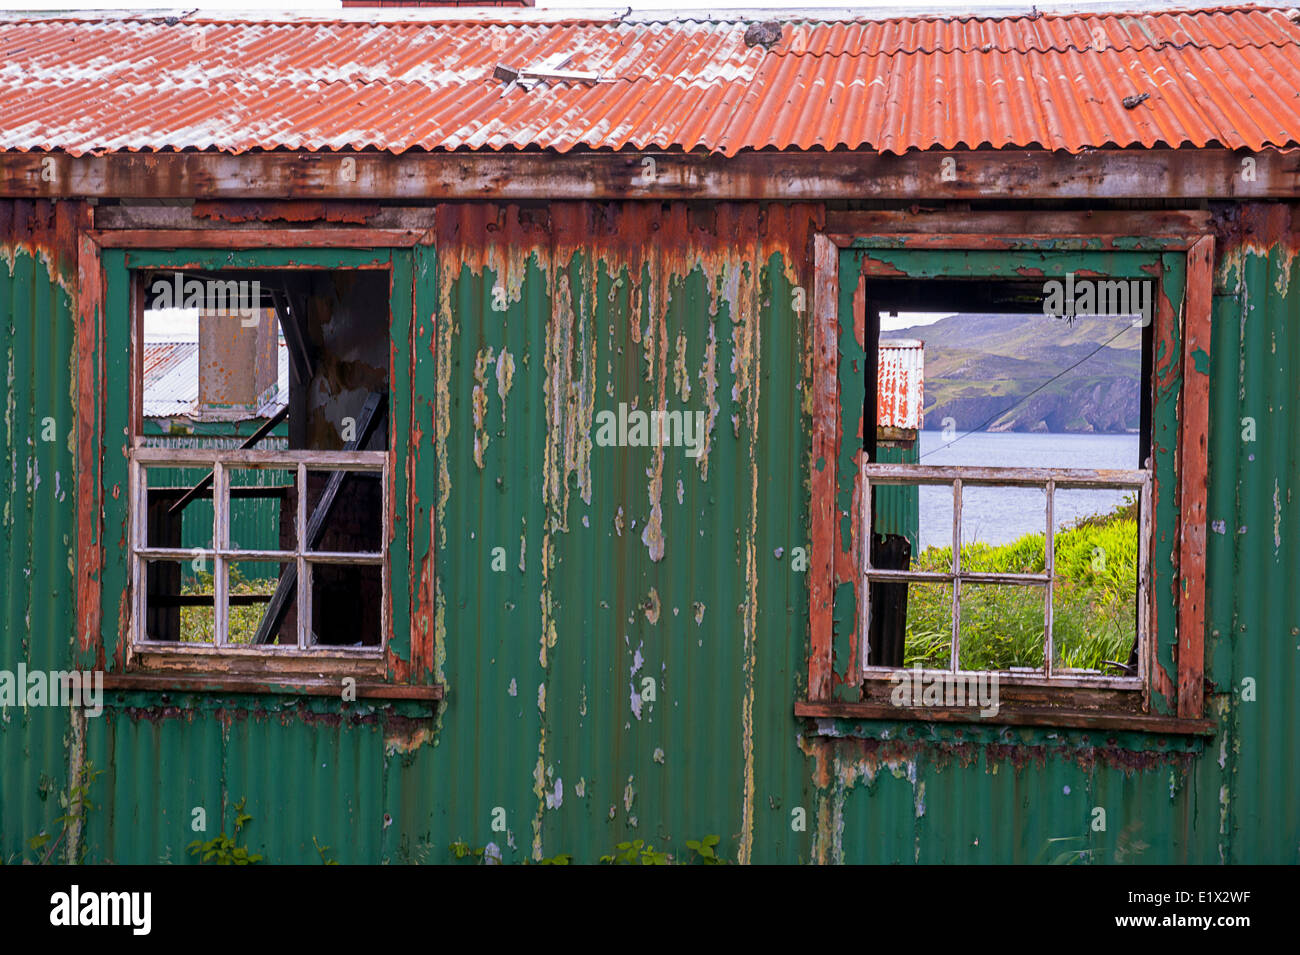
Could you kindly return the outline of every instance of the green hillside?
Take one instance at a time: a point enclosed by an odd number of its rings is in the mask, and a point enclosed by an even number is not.
[[[955,430],[1105,433],[1136,432],[1140,426],[1140,397],[1141,331],[1127,318],[1077,316],[1071,321],[1039,315],[994,315],[962,314],[942,319],[932,324],[883,332],[882,341],[911,338],[925,343],[924,427],[940,431],[949,417]]]

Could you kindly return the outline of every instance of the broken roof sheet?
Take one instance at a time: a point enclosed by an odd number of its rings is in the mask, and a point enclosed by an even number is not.
[[[1038,147],[1075,152],[1094,147],[1219,146],[1249,149],[1300,144],[1300,13],[1241,7],[1182,12],[783,22],[775,39],[750,21],[662,21],[538,11],[490,10],[480,19],[415,17],[247,19],[77,14],[10,14],[0,20],[0,150],[62,150],[75,155],[125,150],[330,150],[681,149],[733,155],[744,149],[864,149],[890,153],[929,148]],[[504,82],[492,75],[497,65],[527,67],[566,58],[565,70],[598,75],[601,81]]]

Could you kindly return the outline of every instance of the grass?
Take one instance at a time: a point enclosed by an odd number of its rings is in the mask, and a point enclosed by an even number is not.
[[[181,643],[214,643],[215,622],[213,606],[189,606],[180,608],[180,625]],[[268,604],[264,601],[249,605],[230,606],[228,619],[229,643],[249,643],[256,632]],[[277,579],[245,578],[235,566],[228,566],[228,590],[231,595],[244,594],[273,595],[277,584]],[[188,573],[181,591],[184,595],[200,594],[212,595],[214,589],[214,575],[206,570]]]
[[[1111,673],[1121,672],[1104,661],[1127,662],[1135,637],[1138,542],[1135,502],[1130,501],[1108,514],[1085,517],[1058,531],[1055,538],[1054,635],[1056,669],[1079,669]],[[1042,668],[1044,652],[1044,590],[1038,586],[964,585],[961,618],[960,669],[1005,670],[1014,667]],[[951,630],[951,589],[948,585],[910,584],[904,666],[943,667],[949,666]],[[962,551],[962,569],[987,572],[1042,573],[1045,563],[1045,534],[1028,534],[1000,547],[978,542],[964,544]],[[945,571],[951,567],[951,547],[929,548],[918,554],[913,569]]]

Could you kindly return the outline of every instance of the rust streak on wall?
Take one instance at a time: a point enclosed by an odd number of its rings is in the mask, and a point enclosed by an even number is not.
[[[323,222],[334,224],[347,224],[366,225],[379,213],[380,206],[369,202],[270,200],[222,201],[198,199],[193,203],[192,212],[195,219],[208,219],[232,224],[282,222],[298,223]]]
[[[812,340],[813,363],[812,390],[813,437],[810,455],[811,497],[813,503],[810,513],[810,605],[811,625],[808,699],[816,701],[831,700],[833,675],[832,656],[833,601],[838,549],[836,543],[837,521],[834,511],[835,485],[839,448],[838,431],[839,427],[837,370],[838,248],[826,237],[820,236],[815,239],[815,283]]]
[[[1206,521],[1208,465],[1208,422],[1214,239],[1207,235],[1193,245],[1187,254],[1186,293],[1184,299],[1183,360],[1183,398],[1180,409],[1179,568],[1180,583],[1178,624],[1179,683],[1177,691],[1177,713],[1182,718],[1201,718],[1203,711],[1203,691],[1205,627]]]
[[[102,613],[100,579],[103,558],[102,493],[102,465],[98,452],[101,445],[103,394],[96,391],[103,386],[103,329],[104,293],[98,245],[83,234],[79,241],[79,280],[77,346],[77,373],[78,549],[79,555],[77,596],[78,646],[82,653],[95,649],[98,667],[104,665],[104,648],[100,639]]]

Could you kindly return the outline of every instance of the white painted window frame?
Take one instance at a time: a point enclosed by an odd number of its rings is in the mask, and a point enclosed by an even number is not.
[[[863,457],[860,467],[861,508],[858,563],[861,578],[858,629],[861,641],[862,676],[868,679],[888,679],[900,668],[869,665],[870,584],[875,581],[945,583],[952,587],[952,628],[948,669],[923,668],[922,674],[991,673],[960,668],[960,648],[962,583],[1044,587],[1044,666],[1040,672],[998,671],[1000,682],[1017,685],[1068,686],[1129,690],[1145,687],[1151,650],[1151,603],[1149,589],[1152,473],[1150,469],[1116,470],[969,467],[871,463]],[[1136,491],[1139,500],[1137,592],[1137,674],[1117,676],[1055,668],[1053,639],[1054,543],[1054,492],[1068,489],[1108,489]],[[970,572],[961,568],[962,491],[965,486],[1043,488],[1046,493],[1045,565],[1043,572],[1022,574]],[[876,485],[949,485],[953,491],[952,566],[948,572],[874,569],[870,554],[873,529],[872,487]]]
[[[191,449],[136,447],[131,451],[130,494],[131,641],[136,651],[248,655],[313,655],[382,657],[389,633],[390,571],[389,567],[390,497],[387,451],[316,451]],[[333,552],[312,550],[306,546],[307,510],[307,471],[377,472],[382,484],[380,550],[372,552]],[[250,646],[229,643],[228,567],[232,561],[262,560],[296,564],[297,641],[291,646],[272,644]],[[312,639],[311,571],[313,564],[379,565],[382,573],[380,644],[371,647],[317,646]],[[145,565],[150,560],[191,561],[200,557],[212,561],[214,581],[214,643],[189,643],[149,640],[144,630],[146,618]],[[296,546],[293,551],[236,549],[229,545],[229,469],[233,467],[293,470],[297,474]],[[147,470],[151,467],[210,468],[213,474],[213,535],[211,548],[159,548],[147,546]]]

